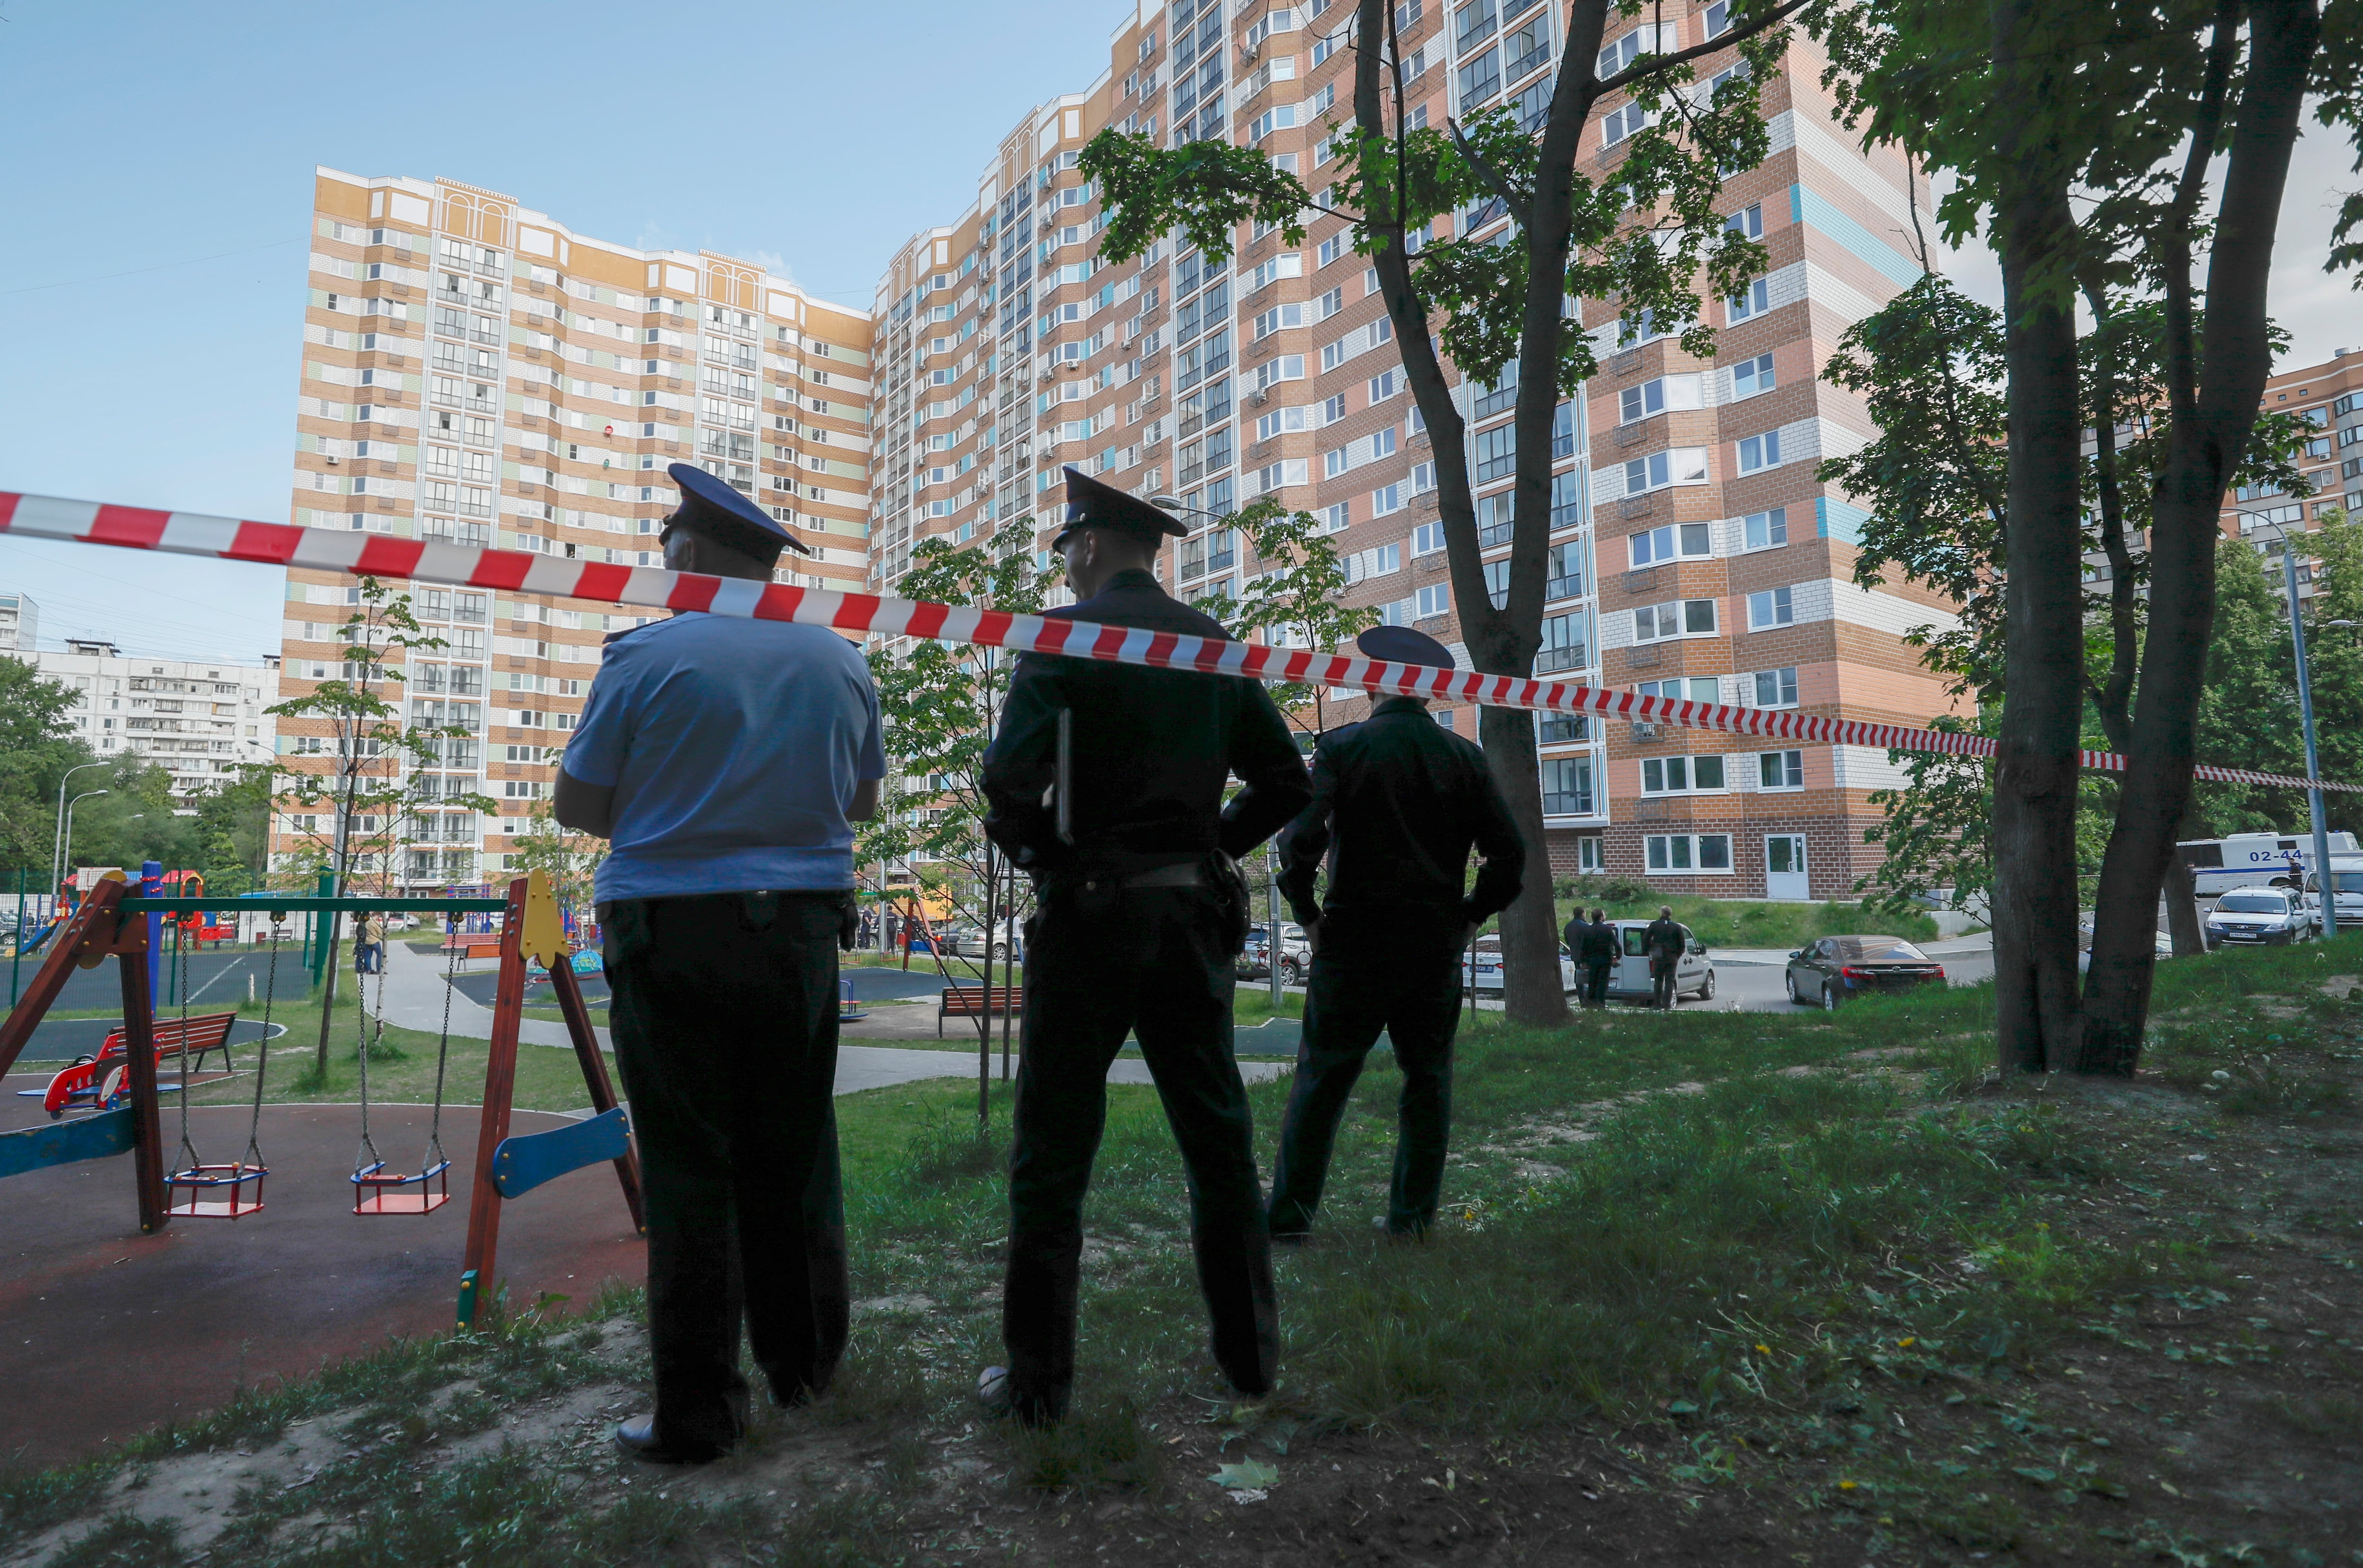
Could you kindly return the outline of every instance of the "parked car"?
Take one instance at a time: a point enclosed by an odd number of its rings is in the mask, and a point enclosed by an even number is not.
[[[2207,916],[2202,929],[2209,949],[2226,944],[2253,945],[2286,945],[2319,934],[2320,911],[2291,890],[2276,887],[2244,887],[2223,895]]]
[[[1618,929],[1619,959],[1611,973],[1607,995],[1613,1000],[1651,1001],[1655,994],[1645,942],[1649,920],[1619,919],[1608,922]],[[1704,945],[1694,935],[1676,964],[1675,997],[1677,1003],[1687,995],[1702,1001],[1711,1000],[1716,993],[1716,974]]]
[[[1945,968],[1905,940],[1881,935],[1839,935],[1822,938],[1790,954],[1785,978],[1790,1001],[1834,1009],[1845,999],[1868,993],[1906,990],[1921,985],[1946,983]]]
[[[1281,922],[1280,963],[1283,984],[1302,984],[1309,970],[1311,954],[1309,940],[1302,926],[1292,922]],[[1269,978],[1270,973],[1270,935],[1268,929],[1259,924],[1249,929],[1245,947],[1237,960],[1237,973],[1241,979]]]
[[[1462,964],[1462,987],[1464,994],[1472,988],[1479,993],[1500,993],[1504,986],[1501,938],[1496,934],[1488,933],[1476,938],[1472,951],[1464,953]],[[1574,964],[1567,947],[1562,942],[1558,947],[1562,993],[1573,993],[1577,985]]]

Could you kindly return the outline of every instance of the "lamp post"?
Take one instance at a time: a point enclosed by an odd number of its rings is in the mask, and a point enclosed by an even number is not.
[[[2329,860],[2324,796],[2320,785],[2315,725],[2311,695],[2309,664],[2300,602],[2293,548],[2285,525],[2272,524],[2280,538],[2286,596],[2290,617],[2305,755],[2312,833],[2322,913],[2322,934],[2326,938],[2336,934],[2337,923]]]
[[[110,794],[110,790],[101,789],[77,795],[65,804],[61,812],[60,832],[61,844],[59,863],[61,874],[62,866],[70,858],[72,813],[81,799]]]
[[[107,764],[101,762],[70,767],[61,777],[58,809],[53,828],[53,853],[50,892],[53,899],[62,874],[63,845],[67,810],[66,794],[67,783],[73,773]]]

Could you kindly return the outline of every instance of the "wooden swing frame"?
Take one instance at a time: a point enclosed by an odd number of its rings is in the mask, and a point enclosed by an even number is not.
[[[610,1158],[638,1234],[646,1229],[637,1159],[627,1140],[615,1136],[625,1118],[585,1006],[559,908],[541,872],[510,881],[505,898],[430,899],[305,897],[239,900],[162,897],[161,868],[150,863],[137,884],[111,877],[80,901],[19,1001],[0,1022],[0,1075],[10,1070],[73,972],[117,960],[131,1100],[121,1108],[4,1137],[27,1141],[21,1161],[0,1159],[0,1173],[131,1150],[140,1231],[152,1235],[189,1211],[173,1206],[161,1136],[160,1087],[155,1048],[154,973],[161,919],[233,904],[271,913],[383,911],[503,913],[499,969],[457,1310],[460,1327],[471,1324],[495,1271],[505,1168],[527,1163],[538,1169],[534,1185],[564,1170]],[[586,1141],[573,1127],[509,1139],[528,961],[536,958],[547,968],[594,1110],[602,1137]],[[569,1149],[590,1150],[593,1157],[569,1163]]]

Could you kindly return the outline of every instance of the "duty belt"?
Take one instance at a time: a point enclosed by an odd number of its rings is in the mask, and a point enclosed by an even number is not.
[[[1093,878],[1083,884],[1087,891],[1099,891],[1104,881],[1112,881],[1116,888],[1126,890],[1183,888],[1201,886],[1204,883],[1199,864],[1194,862],[1185,862],[1144,871],[1117,878]]]

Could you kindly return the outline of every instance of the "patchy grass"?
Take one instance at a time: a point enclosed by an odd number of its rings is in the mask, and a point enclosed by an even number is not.
[[[605,1447],[605,1424],[646,1397],[638,1298],[621,1294],[567,1321],[527,1311],[473,1335],[403,1343],[137,1443],[93,1465],[0,1482],[0,1537],[49,1562],[1226,1562],[1473,1559],[1552,1564],[1590,1561],[1763,1562],[2346,1562],[2363,1487],[2362,1229],[2351,1199],[2363,1141],[2350,1102],[2363,1019],[2362,937],[2324,946],[2181,960],[2160,970],[2157,1042],[2132,1084],[2001,1077],[1990,1070],[1990,995],[1975,988],[1867,999],[1833,1016],[1612,1010],[1538,1031],[1487,1015],[1463,1027],[1446,1220],[1426,1246],[1381,1244],[1367,1223],[1383,1204],[1398,1074],[1374,1057],[1348,1110],[1315,1245],[1281,1257],[1284,1385],[1270,1400],[1238,1404],[1210,1368],[1186,1236],[1187,1187],[1153,1090],[1114,1087],[1090,1202],[1077,1410],[1054,1434],[978,1429],[969,1391],[998,1350],[1008,1088],[995,1082],[982,1129],[971,1082],[914,1084],[838,1101],[857,1307],[855,1347],[837,1390],[809,1413],[766,1412],[740,1455],[693,1476],[631,1466]],[[205,1516],[163,1507],[194,1463],[280,1465]],[[1251,1089],[1266,1168],[1287,1083]]]

